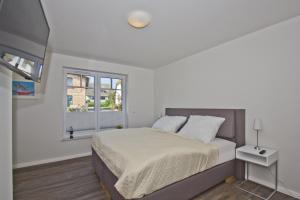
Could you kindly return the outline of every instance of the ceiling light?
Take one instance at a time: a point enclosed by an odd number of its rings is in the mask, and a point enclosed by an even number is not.
[[[128,22],[132,27],[137,28],[143,28],[149,25],[151,21],[151,17],[150,14],[144,11],[138,10],[137,10],[130,13],[128,18]]]

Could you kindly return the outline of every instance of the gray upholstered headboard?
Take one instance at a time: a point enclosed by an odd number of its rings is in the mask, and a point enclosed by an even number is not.
[[[171,116],[180,116],[201,115],[206,115],[213,116],[222,117],[226,119],[225,121],[220,128],[218,132],[217,137],[218,137],[233,141],[236,143],[238,147],[244,145],[245,143],[245,110],[243,109],[205,109],[199,108],[195,109],[189,108],[166,108],[166,115]]]

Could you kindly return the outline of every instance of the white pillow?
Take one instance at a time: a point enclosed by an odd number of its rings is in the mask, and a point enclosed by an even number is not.
[[[209,143],[215,138],[220,127],[223,123],[225,120],[225,118],[211,116],[207,116],[191,115],[188,121],[178,134],[186,137],[194,139],[198,139],[204,142],[205,143]]]
[[[165,116],[160,118],[153,124],[152,128],[159,129],[163,131],[170,132],[174,132],[174,133],[183,125],[187,118],[188,117],[182,116]]]

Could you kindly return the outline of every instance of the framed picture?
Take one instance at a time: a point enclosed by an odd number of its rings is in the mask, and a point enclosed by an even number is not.
[[[12,94],[14,98],[32,99],[37,98],[36,91],[36,89],[35,82],[31,81],[15,80],[13,80],[12,83]]]

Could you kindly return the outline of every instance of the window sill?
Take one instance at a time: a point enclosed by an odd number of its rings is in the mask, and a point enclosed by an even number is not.
[[[62,141],[67,141],[80,140],[93,138],[91,137],[97,132],[93,131],[88,132],[83,134],[77,134],[73,135],[73,139],[71,139],[69,135],[64,135],[62,139]]]
[[[62,139],[62,141],[67,141],[80,140],[89,139],[93,137],[93,135],[97,133],[98,132],[100,132],[108,130],[114,130],[117,128],[107,128],[103,129],[99,131],[95,131],[91,130],[92,131],[84,131],[81,133],[73,134],[73,139],[70,139],[70,135],[66,134],[65,133]]]
[[[88,135],[82,136],[78,135],[80,136],[73,136],[73,139],[69,138],[71,137],[64,136],[62,139],[62,141],[68,141],[79,140],[88,139],[92,138],[92,135]]]

